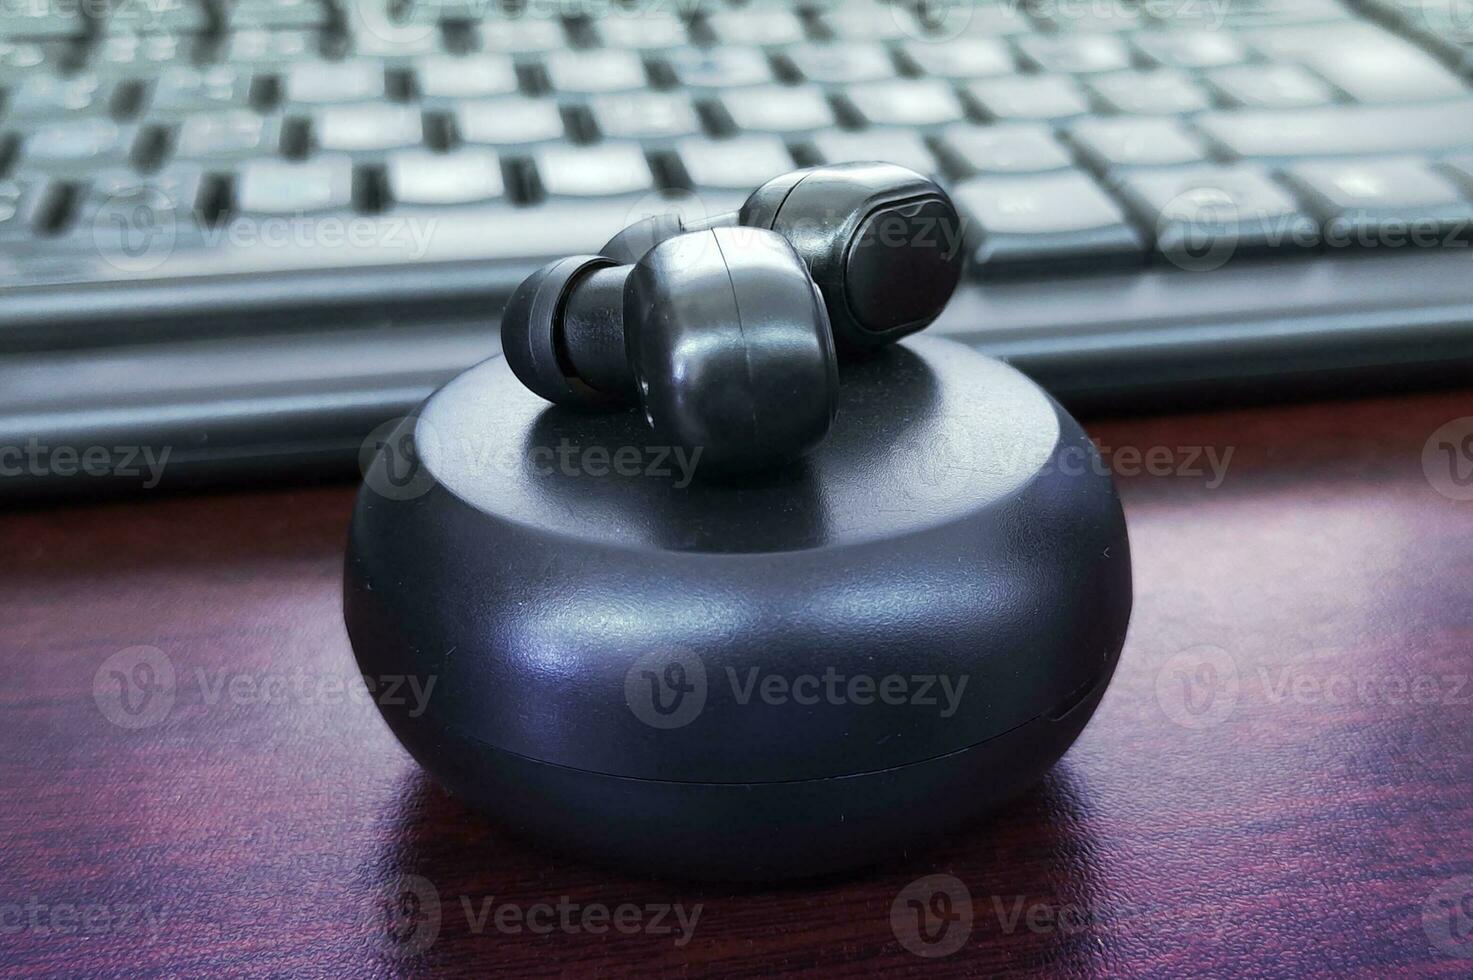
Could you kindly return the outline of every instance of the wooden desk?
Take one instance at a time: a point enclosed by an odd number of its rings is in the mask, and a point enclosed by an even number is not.
[[[342,487],[151,500],[14,513],[0,519],[3,687],[0,691],[0,973],[265,972],[326,977],[426,971],[473,974],[762,973],[777,971],[1090,975],[1239,974],[1384,976],[1402,968],[1455,977],[1473,972],[1473,877],[1473,826],[1473,505],[1438,494],[1423,474],[1423,445],[1441,424],[1473,413],[1473,392],[1098,423],[1092,429],[1123,470],[1133,469],[1128,448],[1168,447],[1172,475],[1122,476],[1135,556],[1138,604],[1120,671],[1091,727],[1041,786],[950,845],[861,875],[779,888],[731,888],[640,880],[548,857],[505,837],[427,782],[360,696],[340,615],[340,555],[352,492]],[[970,931],[956,953],[930,961],[898,941],[891,905],[909,882],[936,873],[955,877],[971,907]],[[136,644],[158,649],[175,675],[173,706],[147,727],[123,728],[109,658]],[[1187,475],[1189,446],[1232,452],[1225,479]],[[677,903],[700,916],[685,942],[646,906]]]

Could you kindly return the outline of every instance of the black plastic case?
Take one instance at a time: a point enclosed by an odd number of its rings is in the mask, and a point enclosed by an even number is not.
[[[947,340],[916,337],[843,367],[838,417],[827,441],[798,464],[738,481],[711,478],[661,450],[637,413],[577,414],[552,407],[523,388],[498,357],[455,378],[391,435],[368,469],[353,518],[345,574],[345,619],[362,671],[370,677],[411,674],[435,683],[427,705],[380,704],[401,743],[448,789],[519,833],[593,860],[651,874],[744,880],[809,875],[872,862],[955,829],[1033,782],[1069,747],[1096,708],[1117,662],[1131,607],[1130,559],[1124,518],[1109,475],[1078,423],[1017,371]]]

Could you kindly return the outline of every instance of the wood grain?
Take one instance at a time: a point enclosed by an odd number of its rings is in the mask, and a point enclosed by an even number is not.
[[[467,975],[773,974],[1044,974],[1057,976],[1473,974],[1473,873],[1473,503],[1441,496],[1423,473],[1423,446],[1441,424],[1473,413],[1473,393],[1457,393],[1096,423],[1090,428],[1124,473],[1134,449],[1169,448],[1171,475],[1121,475],[1135,554],[1138,604],[1120,671],[1096,718],[1061,764],[1032,793],[945,847],[857,875],[778,888],[702,886],[636,879],[535,851],[504,836],[426,781],[361,697],[340,616],[340,559],[352,492],[346,487],[156,499],[14,512],[0,517],[0,659],[7,682],[0,691],[0,973],[23,976],[124,974]],[[970,930],[955,953],[928,960],[899,941],[891,905],[910,882],[936,873],[955,877],[971,910]],[[121,687],[107,671],[133,646],[154,647],[176,674],[170,709],[145,728],[114,724]],[[1232,453],[1221,481],[1187,472],[1194,446]],[[699,917],[688,934],[662,932],[647,907],[674,904]],[[627,905],[625,929],[584,929],[584,913]]]

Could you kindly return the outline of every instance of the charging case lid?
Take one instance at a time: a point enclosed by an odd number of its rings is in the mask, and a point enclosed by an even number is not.
[[[379,705],[396,732],[415,725],[418,745],[444,732],[557,766],[633,778],[731,783],[807,780],[899,767],[971,747],[1042,716],[1066,712],[1108,679],[1123,640],[1132,600],[1125,521],[1110,477],[1080,425],[1022,373],[949,340],[915,337],[843,366],[838,416],[830,435],[814,452],[788,467],[735,480],[702,473],[699,459],[659,445],[638,411],[583,415],[549,405],[522,387],[499,356],[464,372],[371,446],[352,522],[345,578],[345,618],[360,666],[368,676],[415,675],[434,686],[424,706]]]

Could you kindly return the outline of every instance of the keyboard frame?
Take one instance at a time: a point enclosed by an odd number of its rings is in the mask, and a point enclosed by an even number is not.
[[[164,483],[172,486],[350,477],[357,469],[365,435],[386,420],[408,413],[446,379],[499,350],[497,316],[509,291],[536,262],[492,260],[330,270],[12,287],[0,291],[0,445],[141,446],[171,450]],[[1473,252],[1446,249],[1417,255],[1343,254],[1235,261],[1208,273],[1156,268],[964,284],[932,330],[1019,366],[1077,413],[1100,415],[1291,397],[1350,396],[1407,386],[1466,384],[1473,379]],[[128,475],[84,480],[22,474],[0,480],[0,497],[139,488]],[[117,343],[120,319],[137,328],[128,343]]]
[[[348,475],[355,471],[364,435],[387,419],[404,414],[452,375],[498,350],[496,318],[512,287],[544,260],[596,247],[648,207],[650,194],[638,198],[471,206],[437,214],[427,253],[412,262],[366,247],[181,248],[145,274],[132,274],[75,241],[48,240],[0,249],[0,449],[18,444],[170,447],[169,485]],[[1468,384],[1473,374],[1473,248],[1328,253],[1324,248],[1302,254],[1238,258],[1213,272],[1184,272],[1152,254],[1133,266],[1043,275],[1017,272],[965,283],[932,331],[1005,359],[1032,375],[1074,411],[1093,415],[1272,398],[1350,395],[1407,385]],[[72,481],[21,473],[0,479],[0,497],[133,487],[128,477]],[[1409,32],[1385,0],[1351,0],[1353,13],[1396,34]],[[708,212],[736,207],[742,196],[702,195]],[[396,210],[362,220],[395,221],[415,212]]]

